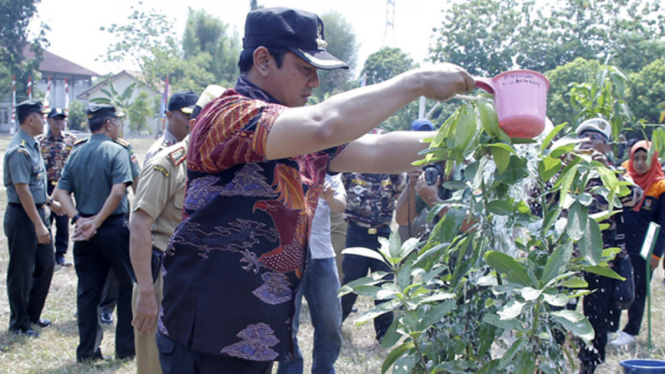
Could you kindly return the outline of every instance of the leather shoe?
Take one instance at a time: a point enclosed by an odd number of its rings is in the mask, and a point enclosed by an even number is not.
[[[56,258],[55,260],[57,265],[63,266],[64,267],[68,267],[72,265],[72,263],[66,260],[64,256],[56,256]]]
[[[14,334],[19,335],[23,335],[29,338],[37,338],[39,337],[39,333],[31,329],[26,329],[28,330],[16,330],[15,329]]]
[[[109,324],[113,323],[113,317],[111,313],[101,313],[100,318],[100,322],[104,324]]]
[[[42,328],[50,327],[52,324],[51,320],[45,319],[40,318],[38,321],[34,321],[32,322]]]

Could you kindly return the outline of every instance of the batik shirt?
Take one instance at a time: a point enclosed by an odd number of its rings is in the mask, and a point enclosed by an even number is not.
[[[386,174],[375,174],[357,173],[343,173],[342,180],[347,192],[347,204],[345,214],[345,219],[350,222],[363,227],[378,227],[391,224],[392,219],[395,208],[395,201],[400,192],[406,187],[406,174],[398,174],[394,175]]]
[[[53,183],[59,180],[66,161],[72,150],[77,137],[67,132],[61,132],[61,135],[56,137],[49,131],[45,136],[37,138],[40,143],[40,149],[45,165],[47,172],[47,176],[49,183]]]
[[[191,135],[188,153],[188,177],[184,205],[183,221],[176,229],[167,248],[164,265],[164,295],[159,330],[171,339],[197,351],[255,361],[287,360],[293,348],[291,327],[294,310],[294,296],[304,269],[311,222],[325,178],[328,163],[343,147],[291,158],[268,161],[265,155],[267,137],[276,119],[286,109],[273,98],[241,77],[233,88],[206,105],[198,117]]]

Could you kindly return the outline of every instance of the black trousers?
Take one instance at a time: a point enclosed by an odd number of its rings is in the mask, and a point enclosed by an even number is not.
[[[64,257],[68,249],[69,243],[69,219],[67,215],[58,216],[54,213],[51,213],[49,219],[49,225],[46,227],[51,227],[55,220],[55,250],[56,256],[60,257]],[[47,186],[49,196],[51,196],[53,191],[56,187],[50,181]]]
[[[638,254],[634,255],[630,253],[630,258],[633,265],[634,272],[635,292],[635,299],[628,311],[628,321],[623,331],[631,335],[635,336],[639,335],[640,330],[644,314],[647,295],[647,278],[646,261]],[[654,275],[652,271],[650,275]]]
[[[159,358],[163,374],[268,374],[272,373],[273,361],[251,361],[243,359],[226,356],[209,354],[195,351],[179,343],[174,341],[157,331],[156,339],[157,347],[159,351]]]
[[[390,268],[385,264],[377,260],[362,256],[344,254],[342,262],[344,277],[342,286],[360,278],[367,276],[369,269],[373,272],[378,271],[382,271],[391,272]],[[380,245],[378,241],[378,236],[388,238],[391,231],[388,225],[377,228],[376,234],[370,234],[368,228],[362,227],[349,222],[346,240],[346,247],[362,247],[371,249],[377,251]],[[381,339],[385,334],[387,330],[393,322],[393,312],[388,312],[374,319],[374,325],[377,339]],[[342,297],[341,301],[342,305],[343,321],[348,317],[357,298],[357,294],[351,293]],[[375,305],[378,305],[386,301],[375,300]],[[383,279],[390,280],[394,277],[390,274]]]
[[[54,269],[54,257],[51,241],[47,244],[39,244],[34,225],[23,208],[20,204],[8,204],[4,219],[4,230],[8,240],[9,260],[7,271],[7,289],[10,308],[10,331],[25,331],[31,328],[31,322],[39,321],[49,289]],[[48,227],[45,210],[41,208],[38,212],[44,224]]]
[[[129,233],[126,217],[122,215],[115,215],[109,217],[97,231],[96,235],[88,241],[74,243],[74,261],[78,279],[77,305],[80,342],[77,348],[77,361],[83,361],[99,357],[101,353],[99,346],[103,336],[102,329],[98,316],[98,309],[100,302],[102,290],[109,271],[113,271],[119,283],[118,314],[115,344],[117,358],[127,358],[135,356],[135,349],[132,322],[131,300],[134,275],[129,256]]]
[[[614,326],[616,319],[615,314],[622,312],[614,307],[614,301],[612,296],[613,280],[609,278],[585,272],[584,277],[588,284],[588,289],[596,291],[588,295],[584,296],[583,305],[584,314],[589,321],[595,332],[595,337],[592,342],[592,346],[582,346],[578,355],[581,362],[589,372],[593,372],[597,366],[605,361],[607,338],[607,333],[618,329]]]

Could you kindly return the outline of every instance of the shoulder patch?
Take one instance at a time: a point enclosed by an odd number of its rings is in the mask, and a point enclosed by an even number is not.
[[[161,172],[164,176],[168,178],[170,174],[169,173],[166,169],[166,168],[160,165],[154,165],[153,168],[155,170]]]
[[[19,147],[27,148],[27,144],[26,140],[21,140],[21,143],[20,141]]]
[[[76,141],[75,141],[73,145],[76,146],[83,144],[89,141],[89,138],[83,138],[81,139],[80,139]]]
[[[130,143],[124,140],[125,139],[118,139],[114,141],[127,149],[130,145]]]
[[[185,149],[184,147],[180,147],[175,150],[169,153],[169,155],[171,162],[175,165],[173,166],[177,166],[186,160],[186,154]]]
[[[26,148],[22,147],[19,146],[16,150],[17,150],[17,152],[25,155],[30,157],[30,153],[29,152]]]

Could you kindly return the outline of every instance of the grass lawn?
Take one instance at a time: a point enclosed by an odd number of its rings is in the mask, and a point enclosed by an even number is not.
[[[76,309],[76,286],[77,280],[74,267],[56,268],[46,305],[42,317],[53,320],[53,326],[42,330],[39,338],[35,339],[14,336],[6,331],[9,323],[9,307],[6,295],[6,270],[8,258],[7,243],[4,232],[0,232],[0,316],[0,373],[33,373],[37,374],[74,373],[135,373],[135,365],[133,361],[124,361],[113,360],[96,365],[84,365],[76,363],[75,350],[78,343],[78,334],[75,315]],[[351,320],[347,320],[343,327],[344,342],[341,354],[336,364],[336,371],[340,374],[356,374],[379,373],[382,362],[388,352],[375,343],[373,327],[371,323],[356,327]],[[654,348],[650,355],[646,347],[647,334],[646,317],[642,328],[642,332],[638,339],[639,345],[636,351],[624,352],[610,352],[606,362],[596,373],[622,373],[619,362],[624,359],[636,357],[645,357],[664,358],[665,336],[663,332],[665,328],[665,287],[662,283],[663,273],[660,268],[656,271],[652,285],[653,292],[652,313],[653,332],[652,336]],[[311,354],[313,330],[310,321],[308,310],[304,305],[299,340],[305,359],[305,373],[309,372],[311,365]],[[114,355],[114,326],[105,326],[105,332],[101,351],[106,355]],[[152,139],[128,139],[135,147],[139,160],[143,159]],[[370,308],[372,301],[361,296],[356,304],[361,311]],[[0,207],[3,217],[6,204],[6,194],[4,187],[0,192]],[[3,158],[10,136],[0,136],[0,148]],[[71,247],[66,257],[72,262]],[[625,313],[621,321],[625,323]]]

